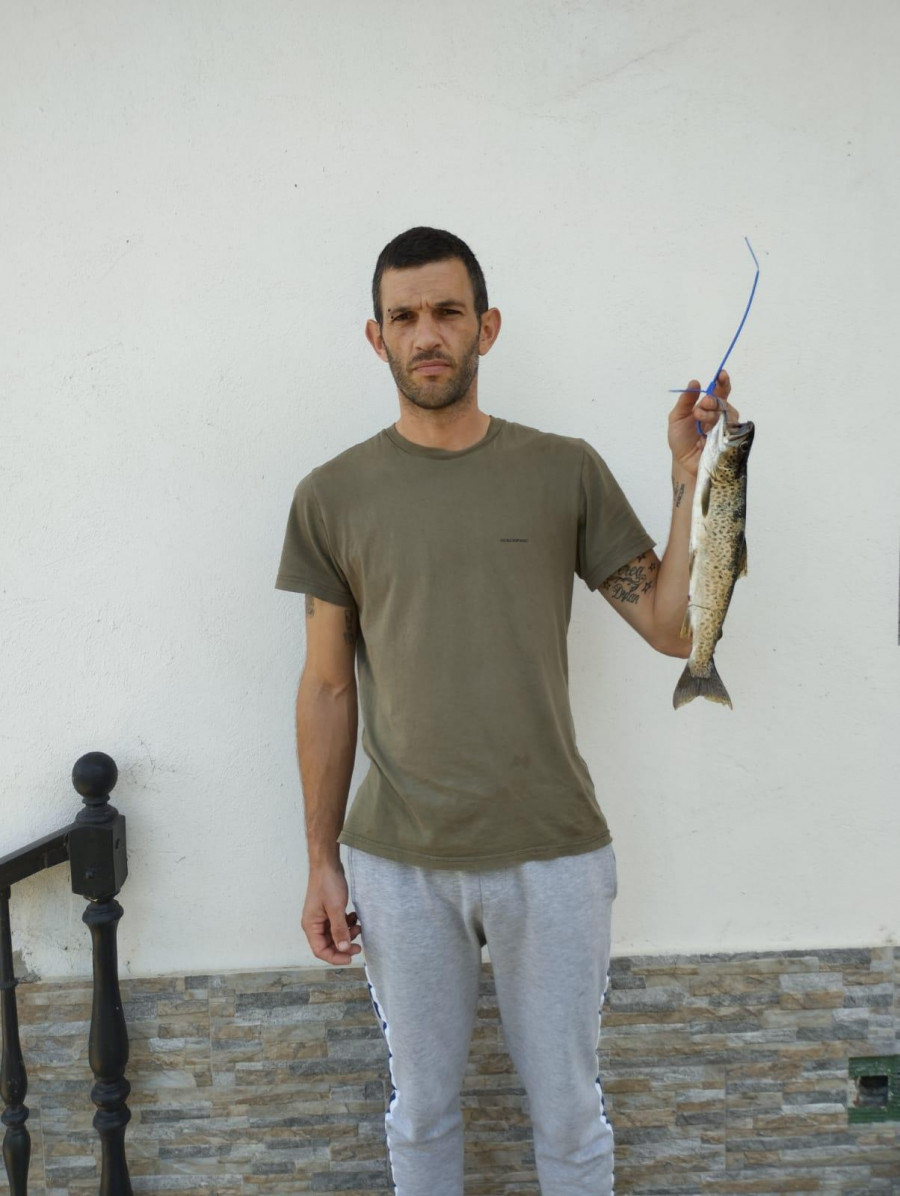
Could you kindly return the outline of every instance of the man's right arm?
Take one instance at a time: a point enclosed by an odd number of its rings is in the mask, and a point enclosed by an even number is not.
[[[355,659],[358,619],[356,608],[345,608],[306,594],[307,653],[297,696],[297,748],[304,802],[310,873],[301,923],[315,955],[333,964],[345,964],[362,949],[358,944],[339,951],[337,943],[349,942],[361,933],[354,913],[346,914],[349,894],[339,855],[338,837],[343,825],[356,751],[358,716]]]

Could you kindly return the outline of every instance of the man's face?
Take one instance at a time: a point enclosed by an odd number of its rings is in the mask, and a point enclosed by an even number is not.
[[[447,407],[463,399],[469,392],[477,375],[479,354],[487,351],[494,336],[487,340],[475,314],[473,290],[466,267],[460,259],[454,258],[415,267],[385,270],[381,281],[382,325],[369,321],[367,335],[381,357],[388,362],[398,389],[409,401],[421,408],[436,409]]]

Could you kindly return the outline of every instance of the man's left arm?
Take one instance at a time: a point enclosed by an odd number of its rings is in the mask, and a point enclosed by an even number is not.
[[[737,421],[738,413],[727,401],[731,391],[730,379],[723,369],[711,396],[703,393],[697,401],[700,383],[693,379],[679,397],[669,417],[668,440],[672,453],[672,478],[673,500],[670,534],[662,560],[650,549],[623,566],[600,584],[598,590],[616,611],[656,650],[667,655],[686,657],[691,653],[691,639],[681,637],[689,590],[689,547],[691,512],[699,462],[704,442],[696,427],[698,421],[707,435],[724,409],[730,421]]]

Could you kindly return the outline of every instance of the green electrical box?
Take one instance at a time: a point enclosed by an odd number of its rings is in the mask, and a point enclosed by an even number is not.
[[[850,1123],[864,1123],[888,1121],[900,1121],[900,1055],[852,1057],[848,1060],[849,1076],[854,1083],[848,1106],[848,1119]]]

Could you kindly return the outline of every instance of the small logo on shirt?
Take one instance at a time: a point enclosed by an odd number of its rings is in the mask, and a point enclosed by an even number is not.
[[[528,538],[512,537],[501,537],[499,542],[528,542]]]

